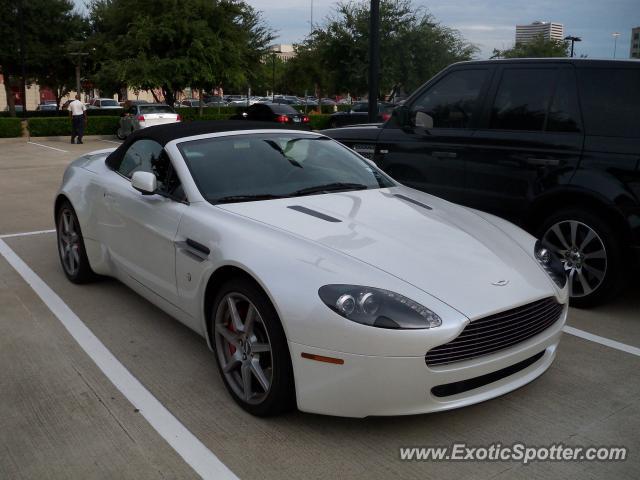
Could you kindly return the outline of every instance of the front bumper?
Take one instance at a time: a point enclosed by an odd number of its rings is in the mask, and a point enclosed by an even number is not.
[[[567,307],[565,305],[561,318],[550,327],[536,336],[505,350],[466,361],[435,367],[427,367],[424,357],[391,357],[356,355],[312,347],[289,341],[289,347],[294,370],[298,408],[306,412],[349,417],[381,416],[418,414],[458,408],[490,399],[514,390],[532,381],[546,371],[553,361],[567,315]],[[543,351],[542,356],[531,365],[515,373],[483,386],[461,393],[444,397],[437,397],[430,391],[433,387],[471,379],[492,373],[526,360]],[[328,357],[343,359],[345,364],[339,365],[306,359],[301,356],[303,352]]]

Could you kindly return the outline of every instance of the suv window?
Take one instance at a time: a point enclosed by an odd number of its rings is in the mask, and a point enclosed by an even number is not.
[[[545,120],[553,90],[557,69],[523,68],[504,69],[491,112],[490,129],[541,131],[544,129]]]
[[[479,96],[488,75],[488,69],[466,69],[451,72],[431,87],[412,104],[412,111],[422,110],[433,118],[433,128],[468,128],[477,109]]]
[[[586,132],[590,135],[617,137],[640,137],[640,123],[638,119],[638,112],[640,105],[640,69],[609,68],[605,69],[590,68],[578,70],[580,94],[583,111]]]
[[[560,69],[558,73],[558,78],[553,100],[548,113],[546,126],[545,130],[553,132],[580,132],[580,115],[576,92],[576,86],[574,72],[569,69]]]

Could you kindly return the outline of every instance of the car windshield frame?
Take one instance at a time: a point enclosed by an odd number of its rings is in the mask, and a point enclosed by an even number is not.
[[[298,132],[284,131],[280,132],[232,134],[178,141],[176,147],[181,156],[198,191],[205,200],[213,205],[298,197],[318,194],[383,189],[399,186],[394,180],[369,161],[351,149],[325,136],[303,134]],[[330,177],[310,183],[301,181],[282,182],[269,185],[261,184],[258,189],[254,190],[255,185],[248,186],[246,190],[211,191],[198,172],[198,168],[194,163],[194,155],[203,159],[204,153],[195,151],[189,152],[188,149],[199,144],[224,143],[227,150],[229,142],[248,143],[254,141],[263,141],[270,146],[269,153],[277,152],[278,156],[269,159],[290,166],[304,168],[309,161],[309,169],[305,174],[315,175],[314,170],[325,170],[340,174],[332,178]],[[339,155],[330,160],[336,165],[320,163],[316,160],[309,160],[308,150],[312,144],[306,145],[305,158],[299,160],[287,154],[294,148],[288,145],[303,141],[312,142],[327,142],[331,147],[326,152],[320,151],[316,154]],[[345,161],[354,163],[343,170],[344,174],[334,167]],[[265,151],[260,152],[257,148],[255,154],[260,154],[260,159],[266,159]],[[360,178],[354,181],[356,171]],[[244,157],[239,154],[236,160]],[[235,178],[242,178],[239,174]],[[285,142],[284,147],[280,143]]]

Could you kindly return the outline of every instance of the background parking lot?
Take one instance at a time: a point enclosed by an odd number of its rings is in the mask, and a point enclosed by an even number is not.
[[[617,300],[594,310],[570,310],[568,325],[602,338],[592,341],[565,333],[555,362],[546,374],[523,388],[499,398],[459,410],[409,417],[354,419],[334,418],[297,412],[272,419],[256,419],[239,408],[227,394],[205,340],[116,281],[105,279],[85,287],[67,282],[58,263],[53,225],[53,199],[66,165],[83,152],[115,146],[112,139],[87,138],[84,145],[69,145],[66,139],[49,138],[30,143],[24,139],[0,140],[0,239],[64,302],[118,360],[184,427],[239,478],[407,478],[426,479],[597,478],[640,479],[640,355],[640,292],[636,283]],[[196,471],[147,420],[141,411],[111,382],[63,326],[47,304],[6,260],[0,255],[0,478],[198,478]],[[536,463],[525,466],[515,463],[461,462],[400,462],[400,446],[439,446],[462,442],[475,445],[524,443],[530,445],[615,445],[629,448],[628,460],[618,463]],[[608,339],[633,347],[625,351],[597,342]]]

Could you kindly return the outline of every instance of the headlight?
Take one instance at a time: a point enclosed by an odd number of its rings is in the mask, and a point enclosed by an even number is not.
[[[442,322],[440,317],[432,311],[408,298],[396,293],[387,290],[362,286],[337,284],[321,286],[318,293],[321,299],[329,308],[345,318],[358,323],[382,328],[397,329],[426,329],[440,326]]]
[[[560,288],[564,288],[567,278],[563,263],[561,261],[552,251],[547,248],[538,240],[535,245],[534,252],[535,257],[540,264],[547,273],[558,286]]]

